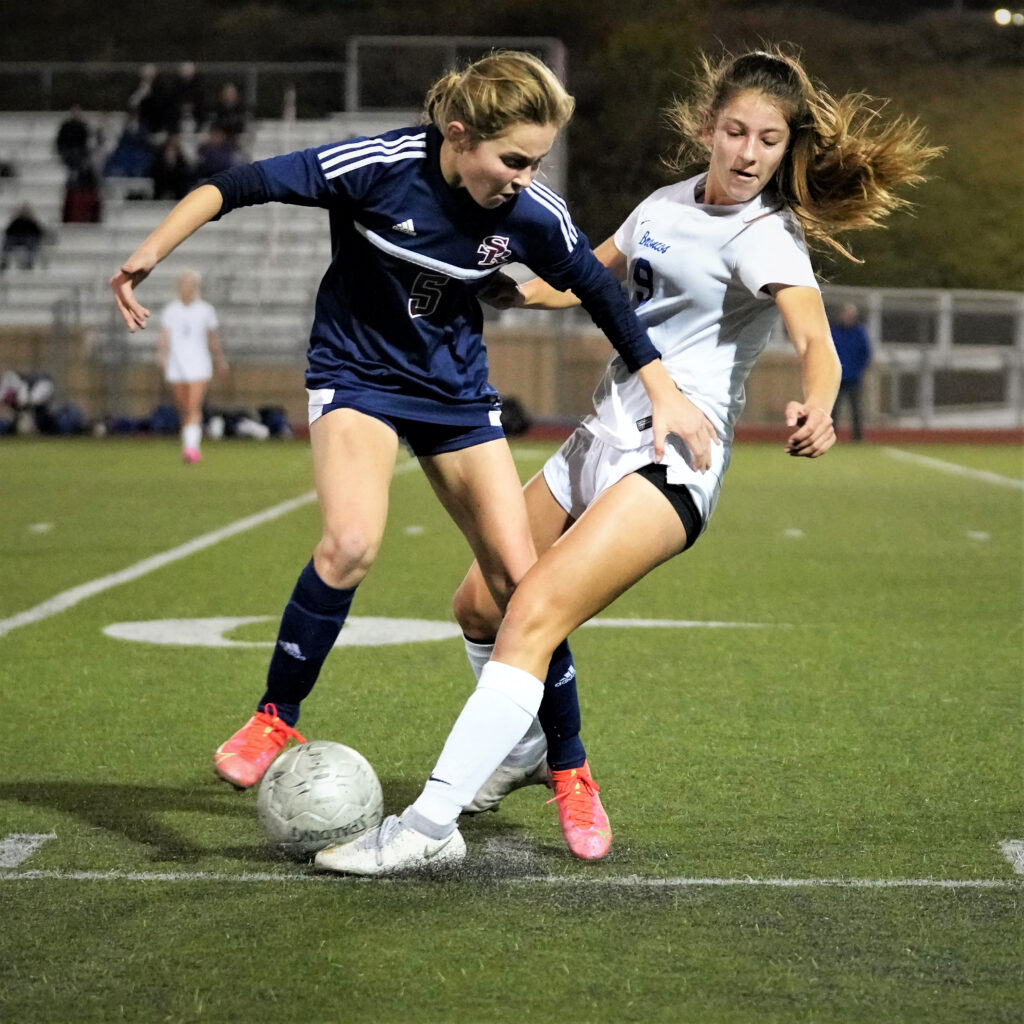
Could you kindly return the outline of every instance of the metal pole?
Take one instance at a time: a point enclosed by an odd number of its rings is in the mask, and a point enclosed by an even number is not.
[[[349,113],[359,112],[359,80],[358,55],[359,39],[351,38],[347,41],[346,49],[345,83],[344,112]]]

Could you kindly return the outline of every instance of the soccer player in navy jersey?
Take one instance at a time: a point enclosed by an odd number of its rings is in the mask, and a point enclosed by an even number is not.
[[[536,178],[540,164],[573,112],[573,100],[544,63],[527,53],[497,52],[438,80],[426,97],[426,124],[262,160],[219,173],[183,199],[109,280],[128,329],[144,328],[149,315],[134,292],[156,264],[206,222],[242,206],[277,201],[327,209],[334,254],[317,293],[306,375],[314,474],[323,520],[322,536],[301,573],[283,615],[263,694],[251,719],[215,752],[215,772],[239,788],[255,785],[296,730],[301,702],[309,694],[345,620],[356,589],[373,564],[385,529],[388,489],[401,437],[417,456],[439,499],[467,538],[492,598],[500,609],[536,557],[520,483],[500,422],[500,399],[489,381],[477,292],[502,266],[516,261],[576,295],[650,394],[659,445],[670,431],[684,437],[700,459],[707,460],[710,441],[677,390],[612,274],[596,259],[559,196]],[[483,714],[501,721],[516,701],[499,687],[480,688],[473,694]]]

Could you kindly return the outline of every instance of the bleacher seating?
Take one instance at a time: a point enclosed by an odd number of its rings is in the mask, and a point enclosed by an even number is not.
[[[0,178],[0,231],[25,201],[52,233],[34,270],[9,269],[0,276],[0,326],[45,326],[53,322],[58,302],[101,339],[121,330],[106,283],[114,268],[140,243],[174,204],[168,201],[127,198],[140,190],[123,181],[105,182],[101,224],[61,224],[65,171],[52,146],[64,112],[0,113],[0,160],[14,166],[15,177]],[[301,357],[307,343],[314,291],[331,256],[327,216],[320,210],[271,203],[208,225],[154,271],[139,297],[154,314],[175,295],[175,276],[187,266],[203,274],[203,293],[218,309],[226,348],[238,359],[249,353]],[[389,115],[356,115],[316,121],[259,121],[246,144],[253,159],[386,129],[416,116],[400,112]],[[116,116],[86,112],[91,124],[105,123],[108,146],[116,132]],[[147,358],[156,338],[156,331],[131,348],[141,358]]]

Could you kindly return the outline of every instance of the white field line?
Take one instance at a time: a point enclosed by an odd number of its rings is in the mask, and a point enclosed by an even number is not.
[[[1024,889],[1024,880],[992,879],[939,879],[929,878],[907,879],[833,878],[673,877],[663,878],[634,875],[620,876],[573,876],[535,875],[516,878],[494,878],[495,883],[514,885],[548,885],[650,889],[747,887],[762,888],[947,889]],[[218,873],[214,872],[140,872],[118,871],[0,870],[0,882],[27,881],[83,881],[202,883],[262,883],[267,882],[334,883],[424,882],[424,878],[364,879],[324,874],[275,872]]]
[[[595,627],[634,628],[749,628],[753,629],[768,628],[770,624],[761,623],[718,621],[650,619],[616,618],[596,618],[586,621],[581,628]],[[773,629],[780,624],[771,624]]]
[[[97,594],[143,576],[231,537],[283,516],[316,500],[316,491],[311,491],[234,522],[169,550],[145,559],[119,571],[82,584],[60,593],[38,605],[0,621],[0,637],[19,627],[35,623],[58,614]],[[396,467],[395,475],[419,468],[419,463],[412,459]]]
[[[0,869],[6,869],[15,868],[46,843],[51,840],[57,838],[55,833],[13,833],[0,840]]]
[[[1017,874],[1024,875],[1024,840],[1006,840],[999,843],[1001,850]]]
[[[996,485],[1020,490],[1024,490],[1024,480],[1004,476],[988,471],[976,469],[895,448],[887,448],[883,450],[891,457],[898,460],[909,462],[951,474],[977,480]]]
[[[189,541],[181,545],[145,559],[117,572],[98,578],[60,593],[36,606],[0,621],[0,637],[21,626],[34,623],[58,614],[89,598],[107,590],[138,578],[229,538],[287,514],[316,500],[315,492],[308,493],[286,501]]]

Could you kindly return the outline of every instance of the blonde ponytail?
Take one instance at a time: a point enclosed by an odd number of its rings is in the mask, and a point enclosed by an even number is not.
[[[423,118],[441,129],[454,120],[464,124],[473,142],[498,137],[514,124],[529,123],[544,125],[552,124],[561,129],[570,121],[574,110],[574,101],[551,70],[537,57],[521,51],[498,51],[478,60],[461,71],[451,70],[436,81],[427,94]]]

